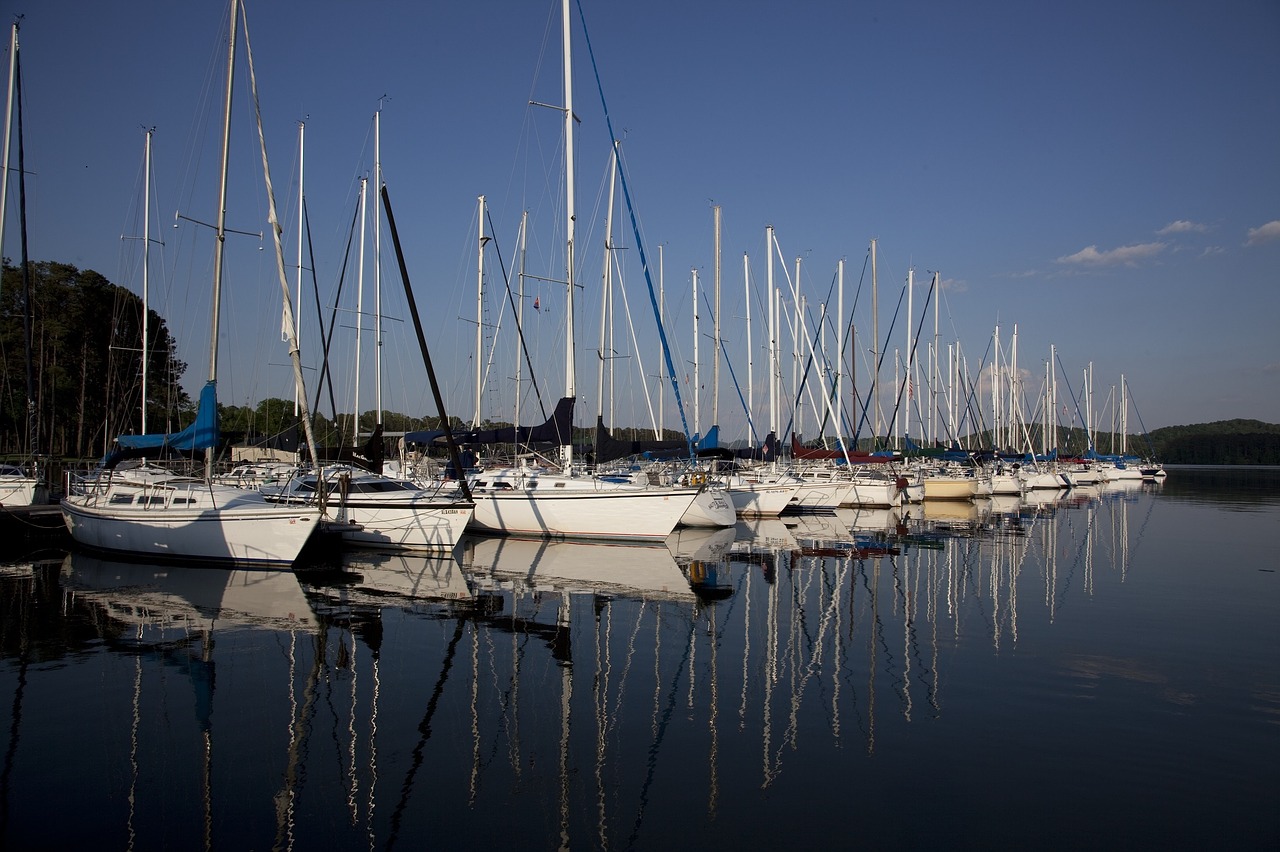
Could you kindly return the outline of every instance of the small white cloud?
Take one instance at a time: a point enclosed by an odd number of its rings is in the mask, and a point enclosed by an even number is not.
[[[1172,234],[1194,232],[1203,233],[1208,231],[1208,227],[1202,224],[1196,223],[1186,220],[1178,220],[1168,224],[1163,228],[1156,232],[1158,235],[1163,236]]]
[[[1207,246],[1202,252],[1199,257],[1201,258],[1223,254],[1225,253],[1225,249],[1220,246]]]
[[[1056,263],[1089,266],[1135,265],[1139,261],[1153,256],[1161,252],[1167,245],[1162,242],[1155,242],[1120,247],[1106,251],[1099,251],[1096,245],[1091,245],[1074,254],[1058,258]]]
[[[968,292],[968,285],[967,281],[959,279],[951,279],[943,278],[941,282],[941,288],[948,292],[958,294]]]
[[[1258,245],[1271,240],[1280,239],[1280,220],[1274,220],[1256,228],[1250,229],[1248,233],[1247,245]]]

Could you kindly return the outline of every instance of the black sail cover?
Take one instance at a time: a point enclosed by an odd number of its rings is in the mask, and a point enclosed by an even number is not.
[[[496,428],[453,432],[454,438],[460,444],[488,445],[495,444],[527,444],[546,443],[564,446],[570,442],[575,398],[565,397],[560,399],[550,418],[539,426],[509,426]],[[406,443],[432,444],[443,439],[444,430],[410,431],[404,435]]]

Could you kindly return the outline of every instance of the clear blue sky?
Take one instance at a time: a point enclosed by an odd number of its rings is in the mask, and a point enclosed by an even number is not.
[[[1098,408],[1124,374],[1146,428],[1232,418],[1280,419],[1280,6],[1273,2],[991,3],[582,2],[655,280],[660,244],[674,356],[692,380],[691,269],[709,292],[714,274],[712,205],[723,208],[722,338],[740,385],[747,379],[743,253],[757,295],[765,284],[765,226],[774,225],[788,274],[801,257],[801,289],[814,312],[826,298],[840,258],[846,259],[846,313],[856,297],[859,349],[870,347],[869,240],[879,240],[880,335],[885,336],[910,266],[916,269],[918,313],[934,269],[942,273],[941,359],[957,340],[976,373],[998,322],[1004,346],[1018,325],[1018,357],[1033,405],[1052,343],[1077,394],[1091,362]],[[361,177],[373,169],[373,115],[382,100],[381,158],[420,308],[451,413],[472,417],[477,195],[486,195],[504,262],[513,264],[520,211],[530,210],[529,274],[563,277],[561,129],[558,113],[527,102],[560,103],[559,2],[249,2],[247,11],[291,286],[295,277],[299,121],[306,119],[305,184],[316,266],[326,317],[340,273]],[[152,300],[180,341],[193,395],[207,372],[211,232],[173,217],[214,221],[226,10],[222,2],[4,2],[5,26],[20,12],[31,257],[69,262],[140,291],[141,222],[143,127],[155,127],[153,229],[166,245],[152,257]],[[219,395],[225,404],[291,395],[270,240],[230,236]],[[579,423],[595,414],[608,137],[579,22],[574,20],[577,139]],[[638,373],[657,374],[656,335],[633,236],[622,219],[614,225],[637,346],[618,307],[616,421],[648,423]],[[385,408],[414,414],[433,413],[389,242],[384,236]],[[264,230],[267,212],[243,60],[237,71],[229,228]],[[529,343],[548,408],[563,389],[563,287],[529,280]],[[340,410],[352,407],[355,255],[352,251],[335,354]],[[510,420],[514,366],[510,317],[503,318],[484,415]],[[727,367],[721,371],[720,420],[726,440],[743,436],[742,407]],[[757,420],[762,420],[765,320],[759,300],[751,305]],[[701,311],[702,426],[711,425],[711,315]],[[314,300],[302,304],[304,361],[317,363]],[[892,379],[892,348],[906,349],[900,318],[883,376]],[[18,255],[11,202],[4,254]],[[486,258],[494,291],[501,282],[492,245]],[[365,374],[360,408],[372,406],[372,374]],[[669,401],[666,425],[679,425]]]

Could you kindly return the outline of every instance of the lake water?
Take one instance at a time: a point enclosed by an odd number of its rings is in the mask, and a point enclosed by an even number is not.
[[[480,539],[467,541],[452,560],[356,553],[294,573],[137,565],[66,552],[12,553],[0,570],[0,749],[0,849],[609,849],[1280,848],[1280,469],[1177,469],[1162,484],[1067,493],[1057,500],[912,507],[909,518],[883,511],[795,517],[677,535],[660,548]]]

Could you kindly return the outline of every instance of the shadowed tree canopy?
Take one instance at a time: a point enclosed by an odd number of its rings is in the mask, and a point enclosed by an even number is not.
[[[40,451],[49,455],[73,457],[102,455],[117,434],[141,431],[142,299],[93,271],[51,261],[30,263],[32,298],[32,352]],[[0,289],[0,452],[17,455],[27,451],[26,408],[27,394],[21,270],[5,261]],[[154,310],[148,312],[148,431],[174,431],[191,419],[193,404],[178,384],[187,365],[175,357],[176,348],[163,319]]]

